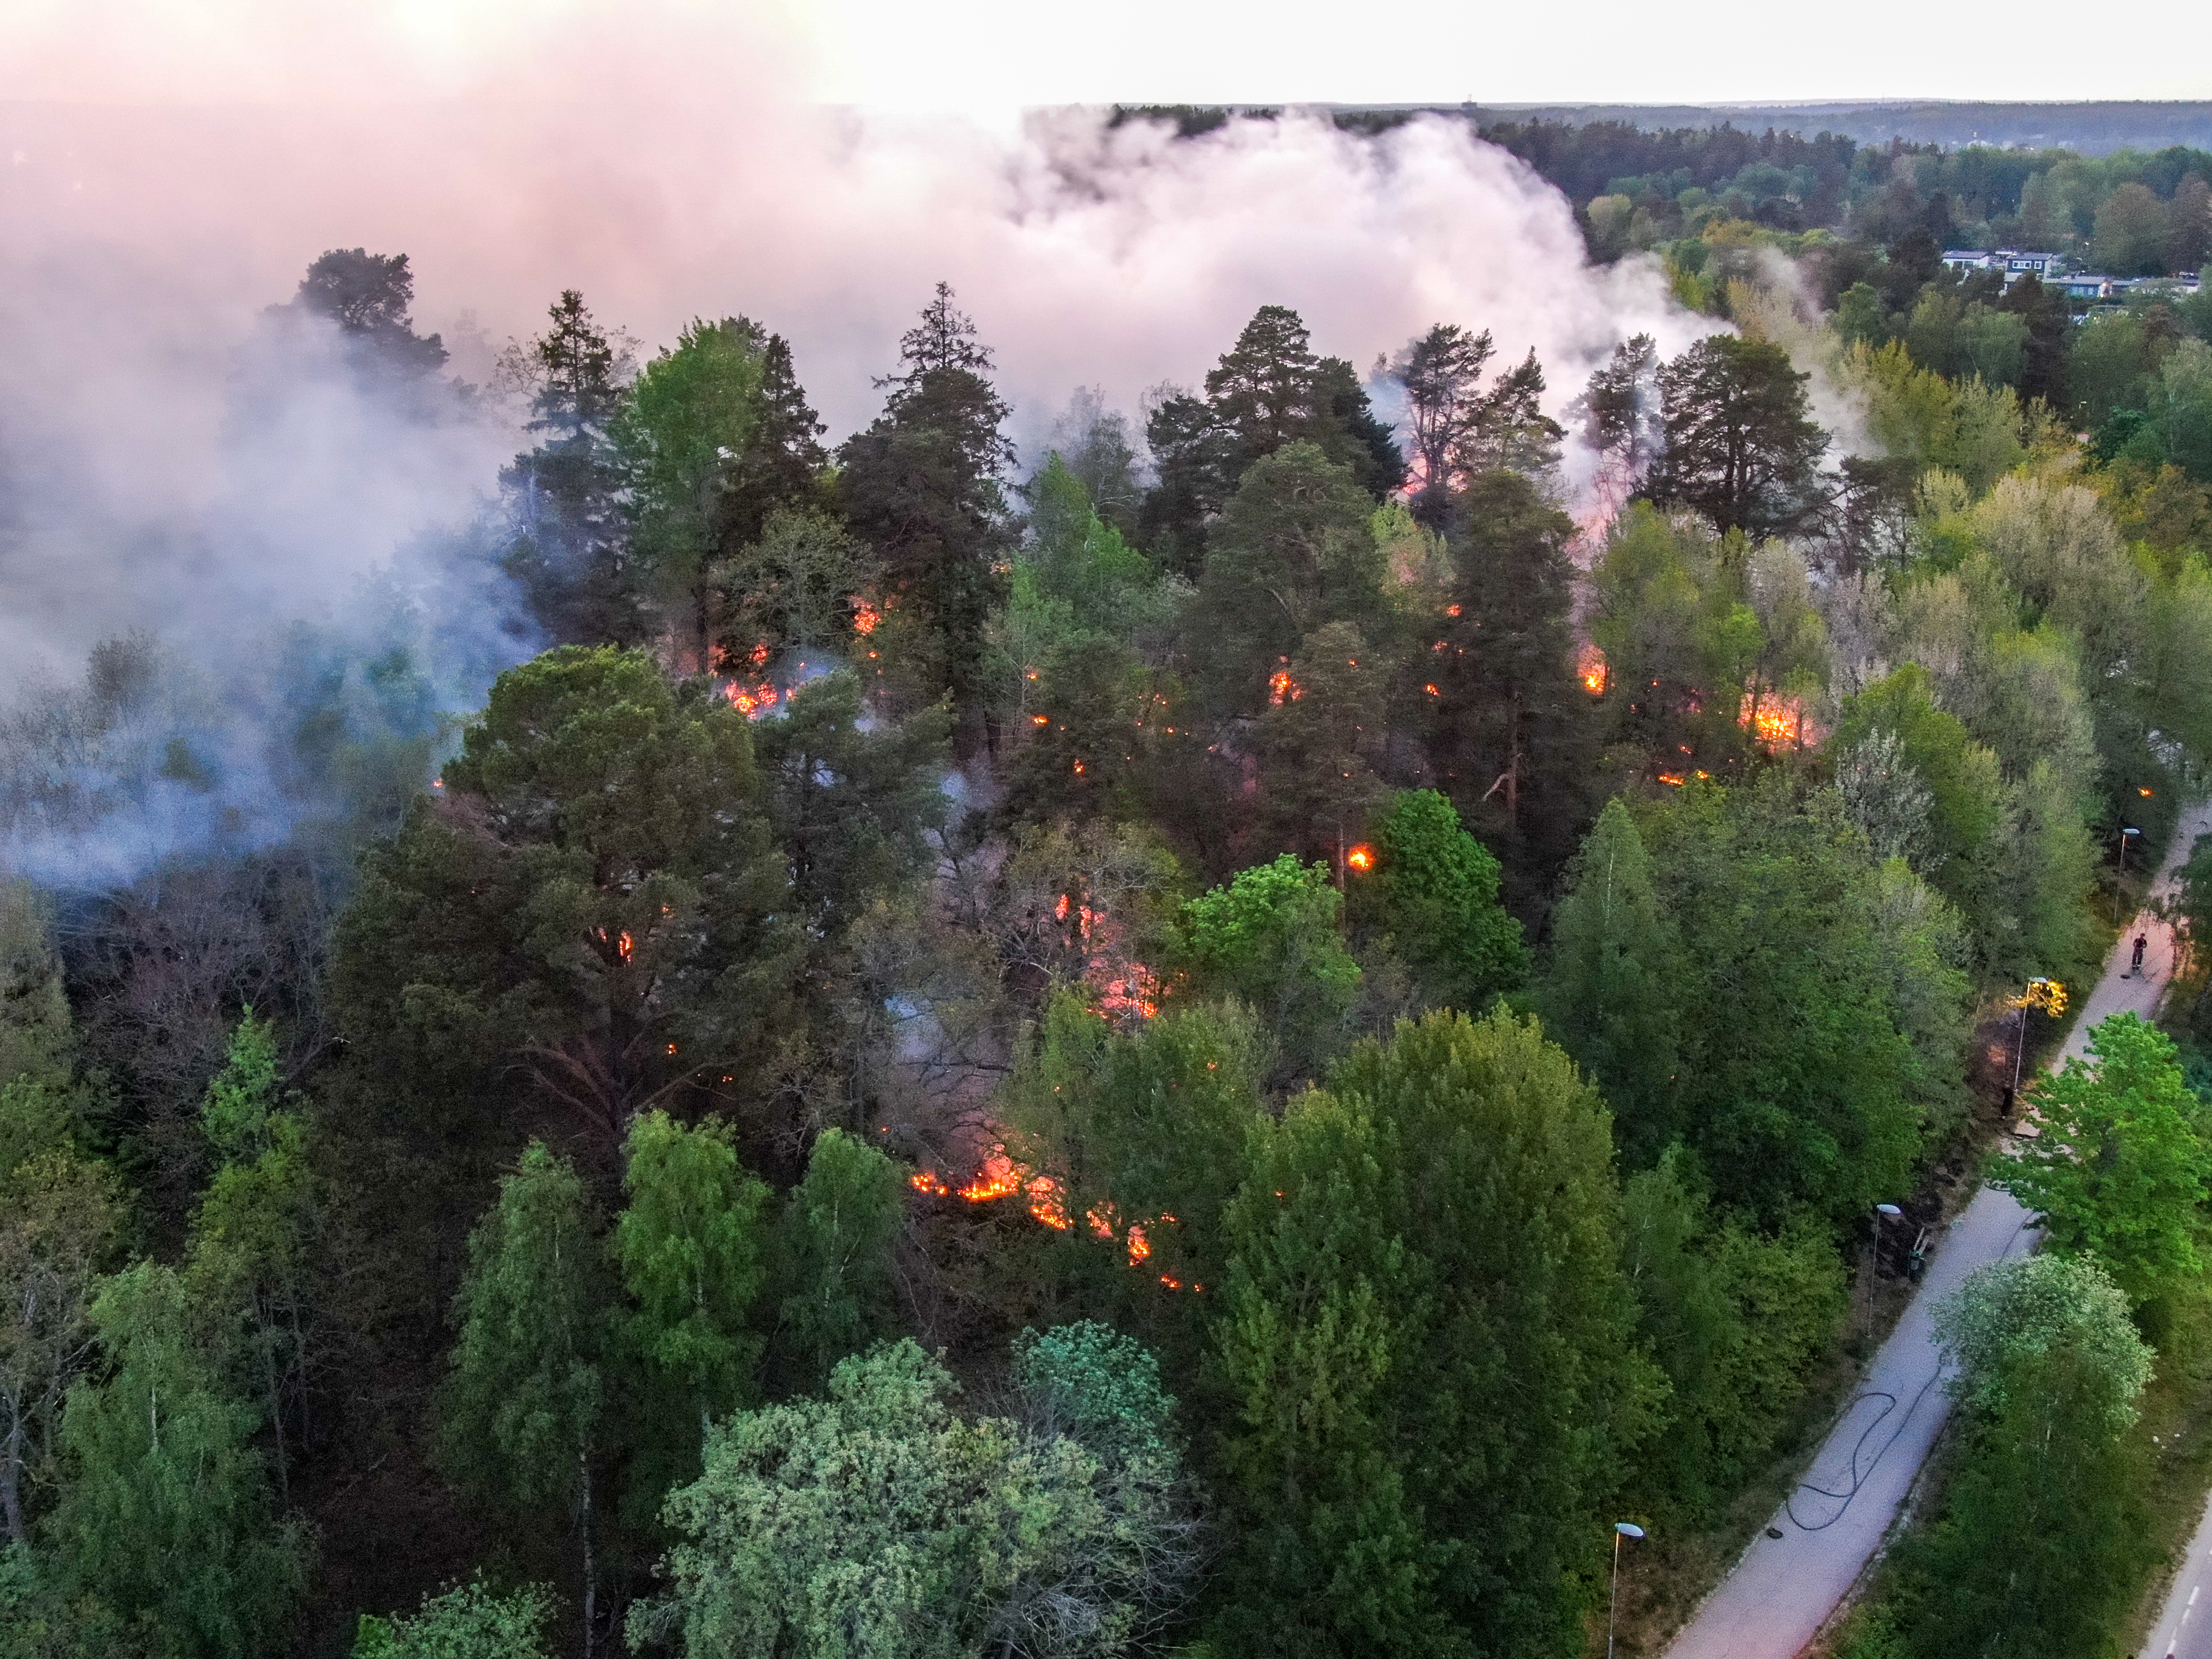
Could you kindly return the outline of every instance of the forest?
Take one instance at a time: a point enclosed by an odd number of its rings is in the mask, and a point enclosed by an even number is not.
[[[313,348],[392,421],[434,433],[510,410],[524,436],[483,516],[232,664],[136,632],[0,717],[0,1656],[1577,1656],[1601,1650],[1616,1520],[1666,1539],[1715,1530],[1863,1356],[1875,1205],[1931,1221],[2014,1108],[2011,1069],[2062,1031],[2212,758],[2212,301],[2179,283],[2087,308],[2033,279],[1944,269],[1943,247],[2020,240],[2155,276],[2194,266],[2212,233],[2212,155],[1990,152],[1606,127],[1487,130],[1568,194],[1596,261],[1646,261],[1710,331],[1673,357],[1638,334],[1577,386],[1452,317],[1363,370],[1279,303],[1261,307],[1194,386],[1159,387],[1133,412],[1079,389],[1042,444],[1018,453],[987,326],[940,283],[885,363],[871,422],[833,443],[774,319],[706,318],[648,349],[566,289],[477,385],[417,325],[406,254],[331,249],[259,318],[236,396]],[[2030,1088],[2057,1137],[1989,1166],[2051,1223],[2051,1249],[1948,1310],[1968,1426],[1937,1515],[1859,1638],[1861,1659],[1942,1654],[1993,1628],[2024,1655],[2103,1652],[2146,1579],[2136,1400],[2205,1336],[2212,963],[2189,951],[2167,1027],[2112,1021],[2090,1063]],[[2180,936],[2212,930],[2212,852],[2189,864]],[[2083,1501],[2022,1507],[2064,1468]],[[2027,1552],[2044,1592],[2007,1591]]]

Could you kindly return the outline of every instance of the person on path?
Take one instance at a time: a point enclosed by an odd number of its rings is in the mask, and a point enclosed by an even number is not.
[[[2147,935],[2139,933],[2134,941],[2132,953],[2130,973],[2138,976],[2142,974],[2147,945]]]

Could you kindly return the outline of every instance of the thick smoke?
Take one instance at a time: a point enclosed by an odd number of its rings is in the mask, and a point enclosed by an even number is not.
[[[775,91],[780,60],[658,13],[617,39],[580,26],[517,46],[459,97],[295,107],[0,106],[0,689],[70,673],[97,639],[149,628],[219,684],[211,655],[252,652],[294,617],[341,622],[362,582],[407,545],[476,518],[516,436],[511,411],[421,418],[349,380],[331,343],[295,342],[272,362],[261,316],[325,248],[356,246],[413,256],[418,326],[501,338],[530,334],[559,288],[580,286],[599,318],[662,345],[691,317],[743,313],[785,334],[834,441],[871,418],[898,337],[937,279],[950,280],[996,350],[1019,438],[1033,447],[1074,386],[1094,386],[1128,410],[1157,382],[1194,383],[1259,304],[1285,302],[1304,314],[1318,349],[1366,365],[1440,319],[1491,329],[1504,361],[1535,348],[1561,405],[1620,338],[1648,331],[1671,353],[1713,325],[1674,308],[1649,267],[1590,268],[1566,202],[1508,155],[1427,118],[1365,141],[1310,116],[1234,123],[1194,140],[1082,111],[1032,115],[1018,131],[799,106]],[[524,648],[495,593],[457,655],[479,665]]]

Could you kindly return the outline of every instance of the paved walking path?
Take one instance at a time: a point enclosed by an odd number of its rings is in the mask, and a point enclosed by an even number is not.
[[[2178,1570],[2166,1603],[2152,1628],[2143,1650],[2144,1659],[2212,1659],[2212,1600],[2200,1604],[2200,1592],[2212,1586],[2212,1499],[2208,1499],[2208,1508]],[[2146,966],[2161,969],[2171,963],[2172,940],[2162,929],[2153,927]],[[2175,844],[2185,856],[2187,847],[2179,835]],[[2196,830],[2201,833],[2207,826],[2197,814]]]
[[[1938,1433],[1949,1407],[1929,1312],[1935,1301],[1978,1268],[2033,1244],[2027,1213],[2008,1194],[1984,1187],[1954,1220],[1932,1254],[1920,1287],[1796,1491],[1667,1650],[1672,1659],[1794,1659],[1849,1590],[1881,1542]],[[2146,916],[2122,937],[2102,978],[2081,1010],[2063,1054],[2080,1054],[2094,1024],[2116,1012],[2153,1012],[2172,967],[2172,939],[2164,926]],[[2185,813],[2161,873],[2162,880],[2212,825],[2212,804]],[[2138,931],[2150,935],[2143,976],[2127,973],[2133,940]],[[2212,1659],[2212,1602],[2209,1602],[2198,1626],[2209,1635],[2203,1649],[2183,1650],[2193,1659]],[[2193,1549],[2191,1561],[2203,1566],[2212,1544],[2212,1515]]]

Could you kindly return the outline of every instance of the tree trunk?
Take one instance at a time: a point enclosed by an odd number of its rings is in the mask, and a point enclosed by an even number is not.
[[[580,1443],[579,1451],[580,1530],[583,1556],[583,1659],[592,1659],[595,1650],[596,1574],[592,1535],[592,1512],[591,1480],[587,1448]]]
[[[12,1403],[4,1452],[0,1452],[0,1518],[3,1518],[9,1542],[21,1545],[27,1540],[21,1510],[20,1480],[23,1460],[25,1433],[23,1410],[19,1401]]]

